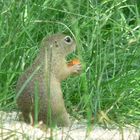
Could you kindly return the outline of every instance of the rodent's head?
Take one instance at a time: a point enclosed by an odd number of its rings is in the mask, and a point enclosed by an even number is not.
[[[74,51],[76,47],[76,43],[75,42],[70,36],[63,34],[55,34],[47,38],[45,37],[42,42],[44,48],[45,47],[46,47],[48,52],[51,50],[52,50],[52,53],[56,55],[58,54],[59,55],[63,55],[65,56]]]

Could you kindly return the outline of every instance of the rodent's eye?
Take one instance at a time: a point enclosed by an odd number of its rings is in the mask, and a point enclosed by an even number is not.
[[[69,44],[72,42],[72,38],[70,36],[66,36],[64,39],[65,42]]]

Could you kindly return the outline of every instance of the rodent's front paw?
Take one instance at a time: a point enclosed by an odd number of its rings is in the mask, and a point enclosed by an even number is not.
[[[82,67],[81,64],[76,64],[72,66],[71,69],[71,73],[74,74],[78,74],[82,71]]]

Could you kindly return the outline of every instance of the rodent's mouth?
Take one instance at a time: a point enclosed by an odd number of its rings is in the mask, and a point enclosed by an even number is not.
[[[70,53],[75,53],[76,51],[76,47],[74,47],[71,51]]]
[[[76,45],[74,45],[72,46],[73,50],[71,51],[75,52],[76,50]]]

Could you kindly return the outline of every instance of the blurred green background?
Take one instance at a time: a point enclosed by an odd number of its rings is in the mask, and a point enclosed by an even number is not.
[[[103,124],[116,123],[122,125],[130,124],[136,126],[140,124],[140,3],[136,0],[79,0],[75,1],[71,0],[26,0],[22,1],[18,0],[1,0],[0,3],[0,109],[5,111],[18,110],[14,101],[15,95],[15,88],[16,82],[19,76],[33,61],[38,51],[42,38],[58,32],[64,32],[68,34],[74,33],[77,44],[77,49],[76,53],[71,55],[69,59],[76,57],[78,57],[82,64],[83,68],[82,75],[75,77],[70,77],[62,83],[62,86],[66,105],[69,113],[77,119],[80,120],[83,118],[87,119],[91,122],[94,117],[94,122]]]

